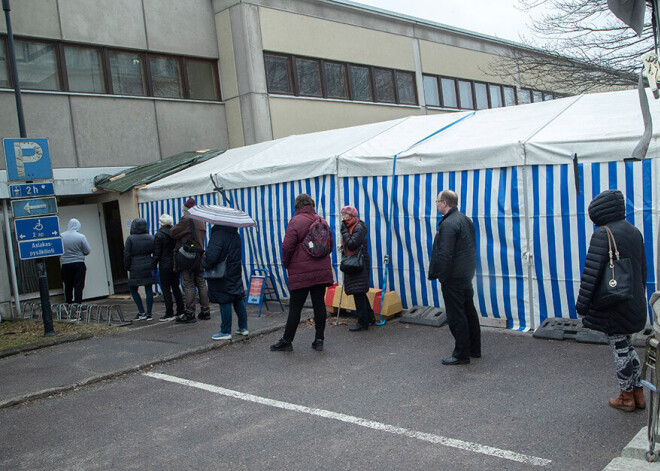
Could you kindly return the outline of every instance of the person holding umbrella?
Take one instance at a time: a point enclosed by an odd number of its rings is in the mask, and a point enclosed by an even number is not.
[[[203,268],[207,270],[212,269],[221,263],[225,263],[225,273],[220,277],[213,277],[205,276],[207,280],[210,301],[220,305],[221,323],[220,331],[212,336],[212,340],[231,340],[232,316],[232,305],[238,319],[238,328],[235,333],[244,336],[248,336],[247,314],[244,302],[245,292],[242,277],[242,259],[241,238],[236,227],[226,225],[216,224],[212,227],[210,240],[202,264]]]

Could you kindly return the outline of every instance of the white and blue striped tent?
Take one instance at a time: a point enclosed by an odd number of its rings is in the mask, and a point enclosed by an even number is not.
[[[434,201],[439,190],[450,188],[459,194],[459,209],[474,220],[478,249],[475,304],[482,317],[506,320],[507,327],[520,330],[535,328],[547,317],[576,318],[575,301],[589,240],[594,229],[585,210],[592,198],[605,189],[616,188],[626,195],[628,220],[640,229],[645,238],[648,269],[647,293],[656,291],[655,250],[658,222],[658,134],[653,134],[646,161],[624,163],[644,131],[636,90],[582,96],[507,108],[409,118],[361,126],[290,137],[230,150],[220,156],[139,189],[140,212],[155,233],[159,215],[167,211],[178,221],[183,203],[191,195],[204,204],[222,204],[222,198],[214,192],[209,175],[213,175],[232,200],[233,206],[248,212],[258,221],[258,229],[242,229],[246,281],[252,268],[268,268],[274,273],[279,294],[288,296],[286,272],[281,265],[281,243],[297,194],[304,192],[315,198],[317,209],[338,233],[340,208],[348,203],[356,206],[369,227],[373,286],[382,287],[384,274],[383,256],[390,255],[387,287],[398,292],[405,307],[416,305],[443,305],[438,284],[425,278],[438,216]],[[660,124],[660,105],[650,97],[651,113]],[[392,238],[388,247],[388,219],[393,195]],[[577,192],[573,155],[578,155],[579,192]],[[396,177],[391,176],[396,155]],[[333,265],[337,266],[337,254],[332,254]]]

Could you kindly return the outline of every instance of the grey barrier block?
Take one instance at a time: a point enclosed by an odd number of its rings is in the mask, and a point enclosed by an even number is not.
[[[440,327],[447,323],[446,313],[440,308],[425,306],[413,306],[402,314],[400,320],[401,323],[407,323]]]
[[[555,340],[562,340],[571,339],[583,343],[604,344],[608,343],[607,337],[604,333],[583,327],[581,319],[548,318],[534,331],[533,335],[535,338]]]

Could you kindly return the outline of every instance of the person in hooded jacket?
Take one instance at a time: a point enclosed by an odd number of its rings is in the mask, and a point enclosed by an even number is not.
[[[348,295],[353,295],[358,319],[356,324],[348,329],[352,331],[361,331],[368,330],[369,324],[375,324],[375,316],[366,294],[369,290],[369,283],[371,266],[368,250],[367,225],[359,219],[357,208],[349,205],[342,208],[341,212],[342,220],[341,226],[342,246],[342,256],[357,252],[361,246],[364,265],[362,271],[358,273],[344,273],[344,292]]]
[[[626,221],[625,202],[623,194],[617,190],[606,190],[594,198],[588,207],[589,217],[598,228],[592,235],[582,275],[578,298],[576,304],[577,313],[583,317],[583,325],[587,328],[603,332],[607,335],[614,358],[620,390],[619,397],[609,400],[609,405],[614,408],[629,412],[645,408],[646,404],[641,383],[641,362],[632,344],[631,335],[645,328],[647,316],[647,307],[645,293],[647,270],[645,248],[642,235],[638,229]],[[610,228],[621,258],[627,258],[631,260],[633,297],[626,301],[597,308],[594,305],[600,280],[610,259],[607,233],[604,225]]]
[[[241,239],[237,228],[224,225],[213,225],[210,238],[202,265],[206,269],[211,269],[223,261],[226,261],[226,269],[224,277],[207,279],[209,297],[210,301],[218,303],[220,307],[221,321],[220,331],[212,336],[212,340],[231,340],[232,318],[232,305],[238,319],[238,328],[235,333],[244,336],[248,336],[247,314],[244,302],[245,292],[242,277],[242,256]]]
[[[325,288],[333,283],[333,273],[329,255],[319,258],[314,257],[305,250],[302,245],[311,225],[316,219],[315,202],[308,194],[301,194],[296,197],[294,204],[295,213],[287,226],[282,244],[282,258],[283,266],[287,269],[290,294],[289,311],[285,331],[281,339],[270,347],[271,351],[293,351],[292,343],[300,320],[302,308],[309,294],[313,305],[315,325],[315,339],[311,347],[318,351],[323,350],[324,340],[324,333],[327,315],[324,300]]]
[[[67,230],[61,233],[63,248],[63,254],[60,259],[62,280],[64,285],[65,302],[69,304],[74,302],[78,304],[82,303],[82,299],[85,282],[86,271],[85,258],[91,252],[91,248],[85,236],[79,232],[81,225],[77,219],[73,218],[68,221]]]
[[[124,252],[124,265],[129,274],[128,284],[130,293],[138,309],[138,313],[132,321],[152,320],[152,315],[153,295],[152,286],[154,282],[154,278],[152,273],[153,257],[154,237],[148,233],[147,224],[146,220],[142,218],[137,218],[132,221],[130,234],[125,243]],[[144,286],[146,298],[146,312],[145,310],[138,289],[139,286]]]
[[[162,290],[166,311],[159,321],[167,321],[174,320],[175,316],[172,295],[177,305],[176,316],[182,315],[185,311],[182,293],[179,287],[179,274],[174,271],[174,248],[177,242],[169,235],[173,225],[173,218],[168,214],[162,214],[159,219],[159,229],[154,238],[154,249],[152,271],[159,270],[160,285]]]

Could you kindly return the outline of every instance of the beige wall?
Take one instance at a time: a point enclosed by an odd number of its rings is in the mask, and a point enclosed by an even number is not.
[[[225,101],[238,96],[237,76],[232,35],[231,23],[228,9],[215,15],[215,19],[219,57],[220,79],[222,95],[223,100]]]
[[[412,38],[305,16],[275,10],[261,7],[260,14],[263,50],[351,62],[413,71],[415,70],[413,53]]]
[[[325,100],[317,100],[269,97],[274,139],[280,138],[293,134],[300,134],[389,120],[420,114],[420,109],[416,107],[395,106],[368,104],[340,102]]]
[[[441,75],[490,82],[515,84],[513,78],[506,81],[499,77],[488,75],[488,68],[489,64],[500,59],[500,56],[490,54],[462,48],[444,45],[427,41],[420,40],[420,53],[423,73]]]

